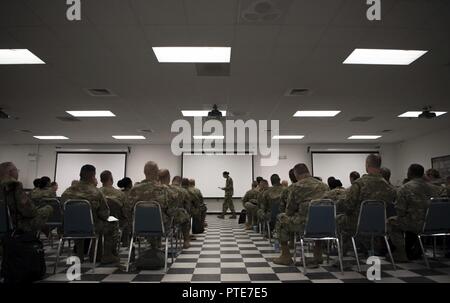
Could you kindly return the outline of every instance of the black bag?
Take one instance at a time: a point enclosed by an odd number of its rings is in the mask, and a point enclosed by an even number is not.
[[[163,268],[165,264],[165,256],[163,252],[161,250],[157,249],[149,249],[145,251],[144,251],[138,258],[136,262],[136,267],[141,270],[154,270]]]
[[[2,262],[1,275],[4,279],[4,283],[30,283],[42,279],[46,273],[46,265],[44,255],[44,250],[42,242],[38,239],[34,233],[13,233],[13,234],[5,236],[3,240],[3,258]]]
[[[244,224],[246,222],[247,212],[245,209],[241,211],[238,221],[238,224]]]
[[[195,216],[193,217],[192,226],[192,233],[195,234],[200,234],[204,232],[204,225],[201,219],[201,216]]]

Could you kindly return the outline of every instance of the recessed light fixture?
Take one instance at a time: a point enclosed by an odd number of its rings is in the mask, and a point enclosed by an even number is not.
[[[139,135],[114,135],[112,136],[114,139],[121,140],[140,140],[147,139],[143,136]]]
[[[348,139],[357,140],[373,140],[377,139],[381,137],[380,135],[353,135],[349,137],[348,138]]]
[[[209,112],[208,110],[182,110],[181,112],[184,117],[207,117]],[[223,110],[221,110],[222,116],[226,116],[227,111]]]
[[[416,118],[423,112],[421,111],[408,111],[400,115],[398,115],[398,117],[409,118]],[[448,113],[444,111],[431,111],[431,113],[435,113],[436,115],[436,117]]]
[[[222,135],[194,135],[193,138],[196,139],[205,139],[216,140],[220,140],[224,139],[224,136]]]
[[[271,138],[276,139],[293,139],[291,140],[299,139],[303,139],[304,137],[304,135],[276,135]]]
[[[346,58],[343,64],[360,64],[383,65],[409,65],[427,52],[426,50],[410,50],[388,49],[361,49],[357,48]]]
[[[163,63],[229,63],[231,55],[231,47],[152,47],[158,62]]]
[[[62,136],[32,136],[35,138],[42,140],[66,140],[70,138],[63,136]]]
[[[91,111],[88,110],[84,111],[65,111],[69,114],[75,117],[115,117],[115,114],[110,111],[104,110],[95,110]]]
[[[294,117],[333,117],[340,113],[341,112],[337,110],[329,111],[324,110],[321,110],[317,111],[297,111],[294,115]]]
[[[0,49],[0,64],[7,65],[31,64],[45,64],[45,62],[43,61],[27,49]]]

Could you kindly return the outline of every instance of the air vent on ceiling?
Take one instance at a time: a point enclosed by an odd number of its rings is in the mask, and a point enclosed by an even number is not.
[[[292,88],[294,89],[289,89],[285,94],[285,96],[301,96],[308,95],[310,91],[306,88]]]
[[[228,63],[197,63],[196,66],[197,76],[230,76],[230,64]]]
[[[239,14],[240,16],[240,23],[254,23],[258,22],[271,23],[280,23],[284,17],[285,14],[288,10],[291,4],[292,0],[241,0],[241,6]]]
[[[390,129],[386,129],[381,131],[383,132],[381,133],[388,133],[394,131]]]
[[[142,129],[138,131],[140,131],[141,132],[148,133],[152,133],[155,132],[151,129]]]
[[[32,133],[32,131],[30,130],[23,129],[14,130],[17,132],[24,133]]]
[[[5,112],[0,108],[0,119],[8,119],[12,118],[10,115]]]
[[[88,88],[90,89],[86,89],[87,93],[92,96],[99,97],[103,97],[116,96],[115,94],[108,89],[104,88]]]
[[[355,117],[349,120],[352,122],[366,122],[374,118],[375,117],[369,116],[358,116],[360,117]]]
[[[247,116],[248,113],[243,111],[230,111],[229,114],[229,116],[236,118],[241,118]]]
[[[82,121],[74,117],[62,116],[58,117],[55,117],[59,120],[63,122],[79,122]]]

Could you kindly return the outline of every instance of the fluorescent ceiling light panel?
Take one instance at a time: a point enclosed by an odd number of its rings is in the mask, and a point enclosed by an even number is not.
[[[152,47],[153,50],[157,59],[161,63],[229,63],[231,56],[231,47]]]
[[[0,64],[7,65],[31,64],[45,64],[45,62],[43,61],[27,49],[0,49]]]
[[[423,112],[421,111],[409,111],[399,115],[398,116],[398,117],[409,118],[416,118]],[[448,112],[442,111],[438,112],[434,111],[431,111],[431,113],[435,113],[436,115],[436,117],[447,113]]]
[[[336,110],[334,111],[325,111],[322,110],[318,111],[297,111],[294,115],[294,117],[333,117],[340,113],[341,112]]]
[[[75,117],[115,117],[115,113],[114,115],[111,111],[101,110],[95,110],[93,111],[65,111],[69,114]]]
[[[377,139],[381,137],[380,135],[353,135],[349,137],[348,138],[348,139],[357,140],[362,140],[360,139],[369,140],[373,140]]]
[[[196,139],[202,139],[219,140],[224,139],[224,136],[222,135],[194,135],[193,138]]]
[[[140,140],[147,139],[144,136],[138,135],[114,135],[113,138],[119,140]]]
[[[182,110],[181,112],[184,117],[207,117],[209,112],[208,110]],[[222,116],[226,116],[226,111],[222,110],[221,109]]]
[[[422,50],[410,50],[388,49],[361,49],[357,48],[347,57],[343,64],[360,64],[383,65],[409,65],[427,52],[428,51]]]
[[[289,139],[293,140],[298,139],[303,139],[304,137],[304,135],[278,135],[271,137],[274,139]]]
[[[35,138],[42,140],[65,140],[70,139],[64,136],[32,136]]]

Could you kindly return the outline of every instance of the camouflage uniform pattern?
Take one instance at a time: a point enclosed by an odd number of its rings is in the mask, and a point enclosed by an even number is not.
[[[232,198],[234,193],[233,188],[233,181],[231,177],[228,177],[226,180],[226,184],[224,189],[225,191],[225,195],[223,205],[222,215],[225,215],[228,209],[230,209],[232,213],[232,215],[235,215],[235,210]]]
[[[336,187],[338,188],[335,188],[326,192],[322,198],[325,199],[329,199],[337,203],[339,203],[339,201],[345,201],[346,197],[347,191],[345,188],[341,187]]]
[[[38,188],[39,189],[33,189],[30,193],[30,198],[34,201],[38,201],[45,198],[56,198],[56,192],[50,188],[46,188],[42,189]]]
[[[410,181],[400,187],[397,193],[397,200],[395,205],[397,214],[397,216],[389,218],[389,224],[390,238],[395,246],[400,249],[404,249],[404,241],[403,232],[407,231],[412,232],[417,234],[422,230],[426,214],[427,209],[429,205],[429,199],[433,197],[437,197],[445,195],[445,188],[428,183],[423,179],[416,178]]]
[[[100,190],[107,200],[111,201],[110,203],[115,203],[114,210],[110,207],[110,215],[114,216],[119,219],[119,223],[121,227],[128,225],[128,219],[130,216],[130,211],[129,206],[126,195],[121,191],[112,187],[101,187]]]
[[[294,184],[292,184],[283,190],[283,191],[280,198],[280,213],[282,213],[286,211],[287,200],[290,192],[292,189]]]
[[[10,211],[11,219],[15,224],[16,228],[25,232],[36,232],[42,229],[53,211],[52,207],[48,205],[40,208],[37,208],[30,198],[24,192],[22,183],[16,180],[9,178],[0,182],[0,200],[6,201]]]
[[[180,225],[183,232],[189,234],[190,226],[190,216],[187,210],[183,206],[185,197],[184,195],[184,191],[180,191],[181,187],[176,186],[172,185],[164,185],[167,189],[169,193],[169,205],[177,210],[174,211],[174,224]]]
[[[204,202],[203,196],[201,192],[198,188],[194,187],[190,187],[190,189],[194,194],[197,197],[198,205],[200,220],[202,223],[202,224],[204,223],[206,218],[206,214],[207,208],[205,203]]]
[[[280,200],[281,202],[281,196],[285,189],[280,185],[276,185],[265,190],[261,196],[259,207],[257,215],[259,221],[270,221],[271,217],[272,206],[275,204],[279,210]]]
[[[259,192],[256,188],[253,188],[248,191],[247,191],[242,199],[243,207],[246,209],[247,213],[247,224],[251,226],[256,224],[257,199]]]
[[[119,238],[118,226],[116,222],[107,222],[110,212],[105,197],[100,190],[93,185],[85,181],[80,181],[65,190],[61,197],[61,202],[64,203],[70,199],[76,199],[87,200],[91,206],[96,233],[104,236],[104,249],[103,256],[118,256],[117,245]],[[83,247],[83,241],[77,241],[77,246],[79,247]],[[78,250],[82,251],[81,248]]]
[[[303,231],[308,213],[309,202],[312,200],[319,199],[329,190],[328,186],[322,182],[312,177],[306,177],[293,184],[288,196],[286,208],[286,212],[279,214],[277,218],[276,231],[280,241],[285,243],[289,241],[289,237],[290,233],[299,232]]]

